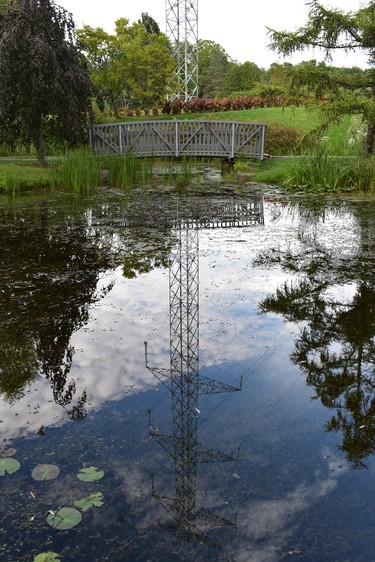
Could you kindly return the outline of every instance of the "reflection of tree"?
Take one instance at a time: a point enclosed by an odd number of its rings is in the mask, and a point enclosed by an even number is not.
[[[69,344],[72,333],[88,320],[88,306],[96,299],[96,287],[99,274],[109,263],[95,240],[90,238],[84,222],[78,213],[74,219],[69,216],[69,212],[60,210],[58,213],[47,205],[43,204],[24,211],[9,207],[2,209],[0,250],[2,265],[2,292],[0,296],[2,315],[0,326],[1,339],[5,338],[8,344],[1,358],[1,382],[0,391],[10,400],[18,398],[27,383],[42,372],[51,383],[55,401],[65,407],[71,404],[76,391],[74,382],[67,382],[74,350]],[[83,411],[83,395],[77,399]]]
[[[144,229],[141,240],[139,240],[139,233],[137,228],[132,230],[134,238],[130,232],[127,242],[127,253],[123,256],[122,265],[123,273],[124,277],[131,279],[137,277],[138,275],[148,273],[158,267],[168,268],[169,264],[169,256],[171,244],[170,237],[170,232],[165,230],[158,230],[154,229]]]
[[[78,397],[75,381],[71,379],[70,372],[75,351],[70,342],[72,334],[88,322],[90,306],[105,295],[113,287],[110,282],[101,291],[97,290],[98,282],[104,272],[125,263],[124,274],[129,270],[131,277],[138,273],[141,261],[136,250],[142,247],[142,231],[135,235],[123,230],[119,234],[90,226],[91,205],[84,201],[80,204],[63,201],[61,205],[42,203],[22,207],[12,206],[0,207],[0,257],[2,265],[0,276],[0,392],[11,402],[21,396],[26,385],[42,373],[50,383],[55,402],[66,408],[71,419],[79,419],[85,416],[86,389]],[[166,260],[163,256],[163,248],[156,253],[149,236],[146,243],[150,262],[148,268]]]
[[[325,406],[337,410],[326,426],[327,431],[343,431],[342,449],[355,467],[365,466],[362,460],[375,452],[375,284],[373,277],[375,261],[375,226],[363,218],[365,214],[358,204],[352,211],[359,229],[358,242],[352,249],[351,255],[343,256],[344,248],[339,251],[324,246],[324,240],[319,240],[319,228],[313,228],[315,235],[309,236],[301,229],[299,237],[299,246],[293,251],[289,249],[285,253],[275,250],[258,258],[258,264],[270,261],[280,264],[284,270],[298,273],[298,281],[287,283],[276,291],[275,295],[265,298],[260,305],[261,311],[281,313],[288,321],[302,323],[300,335],[295,343],[295,348],[291,356],[292,362],[298,365],[306,375],[307,383],[315,388],[316,394]],[[348,300],[342,294],[350,288],[353,295]],[[314,226],[319,226],[320,219],[316,219]]]

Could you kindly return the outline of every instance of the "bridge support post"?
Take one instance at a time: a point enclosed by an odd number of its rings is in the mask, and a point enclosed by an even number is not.
[[[232,172],[233,171],[234,163],[234,159],[223,159],[221,162],[221,175],[226,175]]]

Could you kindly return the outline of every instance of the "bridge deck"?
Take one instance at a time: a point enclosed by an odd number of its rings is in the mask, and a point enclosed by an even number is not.
[[[112,152],[120,154],[132,154],[138,157],[178,157],[185,156],[235,158],[239,157],[264,159],[265,124],[245,122],[182,120],[169,120],[167,121],[149,121],[96,125],[89,128],[90,146],[92,151],[97,154]]]

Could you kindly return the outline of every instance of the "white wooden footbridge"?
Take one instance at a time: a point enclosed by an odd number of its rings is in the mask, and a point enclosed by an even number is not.
[[[254,159],[264,159],[264,149],[266,125],[257,123],[232,121],[167,120],[165,121],[151,121],[120,123],[96,125],[89,128],[90,147],[93,153],[98,154],[111,153],[124,154],[130,154],[138,157],[218,157],[232,161],[239,157]]]

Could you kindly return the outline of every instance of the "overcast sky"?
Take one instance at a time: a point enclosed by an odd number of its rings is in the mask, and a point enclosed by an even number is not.
[[[264,0],[257,2],[246,0],[198,0],[199,20],[199,39],[213,40],[221,45],[232,59],[242,62],[248,60],[266,69],[273,62],[281,62],[285,60],[295,63],[313,58],[321,59],[318,52],[311,52],[296,56],[292,59],[283,59],[267,48],[268,40],[266,26],[278,30],[293,30],[301,26],[306,22],[308,10],[305,0]],[[58,4],[71,11],[78,28],[85,24],[94,27],[101,27],[110,32],[113,31],[115,19],[126,17],[132,22],[138,20],[143,12],[148,12],[158,23],[162,31],[166,32],[166,0],[107,0],[103,3],[90,0],[54,0]],[[333,59],[333,64],[339,66],[366,66],[366,58],[358,55],[342,53]],[[345,11],[355,10],[368,3],[360,0],[322,0],[324,7],[335,7]]]

